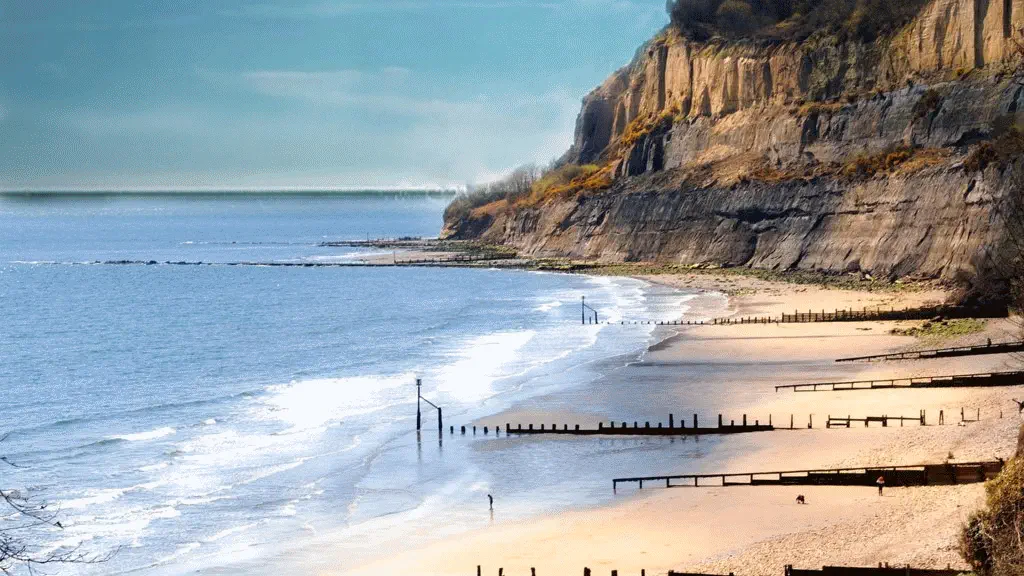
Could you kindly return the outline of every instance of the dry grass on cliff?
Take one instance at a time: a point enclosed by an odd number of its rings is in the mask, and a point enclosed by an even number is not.
[[[859,180],[871,178],[880,175],[911,175],[926,169],[950,164],[952,154],[951,150],[939,148],[918,148],[898,146],[873,154],[860,154],[844,164],[826,164],[780,168],[764,165],[751,170],[749,179],[774,184],[793,180],[820,177],[840,177],[851,180]]]
[[[619,155],[641,139],[655,131],[670,128],[674,122],[680,119],[681,111],[681,106],[679,102],[675,102],[672,106],[656,114],[647,114],[636,117],[625,127],[618,143]]]
[[[565,170],[557,174],[553,174],[550,178],[546,177],[537,183],[529,196],[517,202],[516,206],[532,206],[542,204],[555,199],[570,197],[583,192],[595,191],[609,188],[613,182],[613,167],[610,163],[603,166],[593,165],[576,166],[571,165]]]

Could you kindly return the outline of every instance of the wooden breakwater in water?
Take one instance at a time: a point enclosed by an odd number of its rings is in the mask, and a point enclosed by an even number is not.
[[[718,435],[764,432],[777,430],[772,424],[770,415],[767,424],[760,424],[759,419],[750,424],[746,414],[737,425],[735,419],[725,423],[722,415],[718,415],[718,425],[714,427],[701,427],[697,413],[693,415],[691,426],[686,426],[685,420],[680,420],[679,425],[675,423],[674,415],[670,414],[667,426],[658,421],[653,425],[648,421],[643,422],[633,421],[631,427],[629,422],[609,422],[607,426],[602,422],[595,428],[583,428],[578,424],[571,425],[553,423],[549,426],[545,424],[531,425],[505,423],[505,435],[538,435],[607,436],[684,436],[713,434]]]
[[[776,385],[775,391],[787,389],[799,392],[848,391],[886,389],[933,388],[978,387],[998,387],[1024,385],[1024,371],[1002,371],[985,373],[885,379],[853,381]]]
[[[456,254],[430,258],[424,258],[394,259],[393,263],[398,266],[435,265],[453,265],[505,261],[514,260],[518,257],[514,254],[496,253],[494,254]]]
[[[707,321],[691,322],[647,320],[624,320],[616,322],[599,322],[591,318],[584,319],[584,324],[659,325],[707,325],[724,326],[756,324],[805,323],[882,321],[915,320],[930,320],[940,317],[947,319],[970,318],[1004,318],[1008,316],[1008,309],[1004,306],[966,307],[951,306],[876,310],[867,309],[857,310],[812,311],[796,311],[792,314],[784,313],[777,317],[765,316],[751,316],[715,318]]]
[[[662,484],[666,487],[714,487],[800,485],[861,486],[874,486],[880,476],[884,478],[886,487],[965,484],[981,482],[993,478],[1002,470],[1004,462],[999,460],[984,462],[928,464],[919,465],[817,469],[785,471],[671,475],[617,478],[613,479],[613,492],[622,483],[637,483],[642,489],[644,482]]]
[[[835,362],[846,362],[865,361],[869,362],[882,361],[925,359],[981,355],[1024,352],[1024,341],[1014,341],[1001,343],[922,350],[873,355],[856,357],[840,358]]]

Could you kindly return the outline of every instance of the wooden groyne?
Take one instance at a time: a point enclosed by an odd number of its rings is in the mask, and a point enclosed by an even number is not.
[[[926,425],[925,411],[921,410],[919,416],[915,417],[889,416],[885,415],[881,416],[867,416],[862,418],[842,417],[834,417],[829,414],[826,424],[826,428],[830,428],[841,427],[850,428],[853,422],[863,422],[865,427],[869,427],[872,422],[879,423],[884,427],[887,427],[890,421],[894,422],[898,421],[901,427],[905,421],[915,422],[922,426]]]
[[[878,567],[859,567],[825,566],[821,569],[797,569],[790,565],[784,566],[784,576],[957,576],[965,571],[953,570],[948,565],[946,569],[919,569],[908,566],[902,567],[897,567],[879,563]],[[731,572],[727,575],[669,570],[667,576],[735,576]],[[583,576],[597,576],[590,568],[584,567],[582,571]],[[514,576],[510,573],[506,573],[503,568],[497,568],[497,576]],[[484,576],[483,566],[477,565],[476,570],[476,576]],[[538,576],[537,568],[530,568],[530,576]],[[619,570],[611,569],[610,576],[619,576]],[[646,569],[641,569],[638,576],[647,576]]]
[[[898,567],[880,563],[878,567],[862,567],[824,566],[820,569],[797,569],[790,565],[785,566],[784,576],[957,576],[965,572],[949,568],[945,569],[921,569],[908,566]],[[689,572],[682,572],[670,570],[667,576],[734,576],[733,572],[726,575]]]
[[[393,259],[393,264],[397,266],[440,265],[453,265],[514,260],[518,257],[514,254],[495,253],[497,254],[478,255],[456,254],[447,256],[431,258],[413,258],[402,260],[397,258]]]
[[[946,319],[975,318],[1005,318],[1010,313],[1005,305],[988,305],[986,306],[938,306],[895,309],[872,309],[864,308],[860,310],[850,309],[843,310],[837,309],[832,311],[822,310],[818,311],[810,310],[804,312],[796,309],[793,314],[783,313],[777,321],[784,323],[833,322],[893,321],[904,320],[930,320],[939,317]]]
[[[970,346],[954,347],[935,349],[912,351],[837,359],[836,362],[846,362],[865,361],[869,362],[882,361],[925,359],[994,354],[1024,352],[1024,341],[1014,341],[1001,343]]]
[[[769,415],[768,424],[761,425],[758,419],[749,424],[747,415],[743,415],[739,424],[734,419],[724,423],[722,415],[718,415],[718,427],[700,427],[697,413],[693,415],[692,426],[686,426],[685,420],[680,419],[679,426],[675,423],[674,415],[670,414],[667,426],[658,421],[652,426],[651,422],[620,422],[598,423],[597,428],[583,428],[578,424],[573,425],[553,423],[549,426],[545,424],[513,425],[509,423],[504,424],[506,435],[535,435],[610,436],[669,436],[718,435],[764,432],[776,430]]]
[[[821,570],[811,569],[798,569],[789,564],[785,568],[784,576],[956,576],[965,572],[961,570],[954,570],[949,567],[945,569],[927,569],[913,568],[909,566],[899,567],[879,564],[879,567],[859,567],[823,566]]]
[[[946,485],[983,482],[996,476],[1002,469],[1004,461],[998,460],[986,462],[930,464],[906,466],[865,467],[734,473],[672,475],[618,478],[613,479],[613,491],[617,491],[618,483],[637,483],[642,490],[644,482],[662,484],[667,488],[676,487],[713,487],[803,485],[856,486],[874,486],[880,476],[884,478],[886,487]]]
[[[1008,308],[999,306],[973,307],[940,306],[936,307],[893,309],[888,310],[854,309],[827,311],[796,311],[792,314],[784,313],[777,317],[761,316],[725,317],[696,322],[644,320],[625,320],[617,322],[597,322],[592,318],[585,320],[586,324],[657,325],[707,325],[724,326],[756,324],[848,322],[914,320],[931,320],[940,317],[947,319],[970,318],[1004,318],[1008,316]]]
[[[978,387],[996,387],[1020,385],[1024,384],[1024,371],[1006,371],[985,373],[902,378],[888,379],[779,385],[775,386],[776,391],[788,389],[798,392],[850,391],[885,389],[931,388]]]

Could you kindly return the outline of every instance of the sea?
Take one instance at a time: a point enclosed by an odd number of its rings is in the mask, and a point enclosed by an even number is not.
[[[73,550],[103,562],[46,566],[43,573],[152,575],[294,573],[331,549],[322,567],[341,571],[369,560],[490,524],[610,502],[612,476],[667,472],[706,455],[715,440],[510,438],[471,429],[488,418],[522,423],[529,413],[565,413],[587,427],[603,419],[643,420],[664,410],[638,401],[640,383],[615,381],[616,370],[642,359],[650,346],[673,334],[655,322],[711,318],[726,306],[722,295],[678,290],[628,278],[477,268],[323,266],[358,263],[387,251],[325,245],[330,241],[437,236],[450,195],[409,192],[376,193],[7,194],[0,200],[0,489],[48,506],[60,523],[31,528],[23,536],[37,556]],[[416,432],[417,379],[424,398],[443,409],[440,435],[435,408],[422,402],[422,431]],[[610,324],[581,325],[581,296]],[[0,511],[0,530],[19,519]],[[495,497],[495,513],[488,509],[487,494]]]

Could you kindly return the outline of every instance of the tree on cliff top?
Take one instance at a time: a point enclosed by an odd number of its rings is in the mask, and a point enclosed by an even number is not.
[[[801,40],[818,31],[869,42],[908,23],[928,0],[757,0],[667,0],[667,8],[673,25],[690,38],[701,41],[717,36],[728,38],[759,38],[785,40]]]

